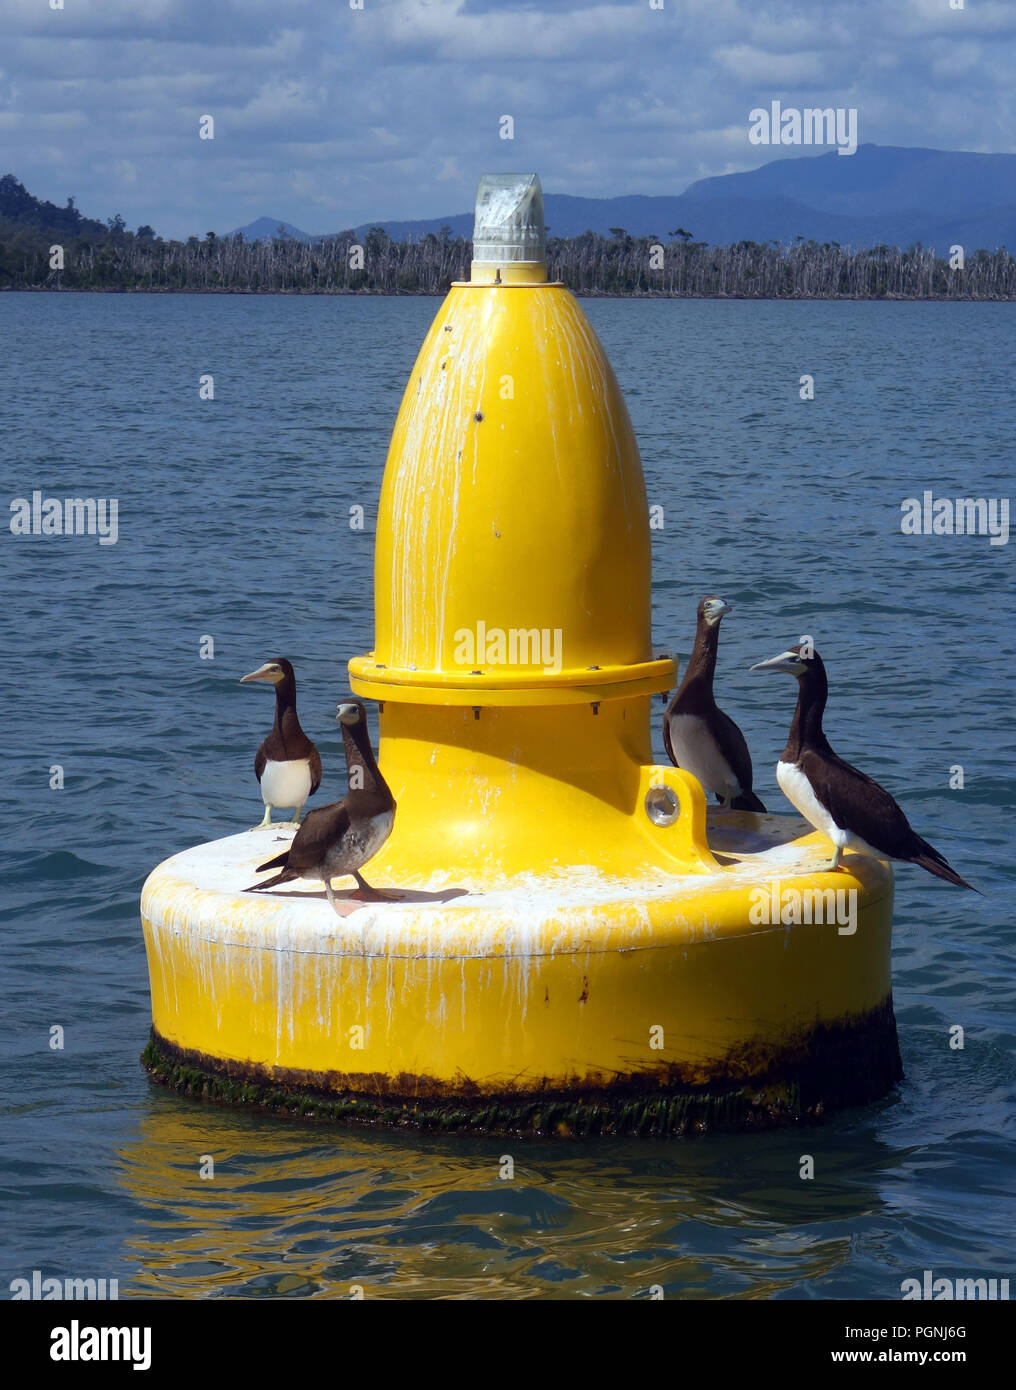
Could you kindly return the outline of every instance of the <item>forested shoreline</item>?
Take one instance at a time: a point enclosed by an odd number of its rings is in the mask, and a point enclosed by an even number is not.
[[[472,242],[443,233],[412,242],[394,242],[380,225],[359,236],[352,230],[308,243],[285,236],[250,243],[239,236],[163,240],[148,225],[131,232],[119,216],[104,223],[82,217],[69,198],[65,209],[35,199],[10,174],[0,180],[0,290],[217,293],[444,294],[452,280],[468,279]],[[1016,259],[1006,250],[965,249],[962,263],[917,244],[905,250],[887,246],[858,250],[798,238],[791,244],[740,242],[725,246],[709,246],[681,227],[652,237],[635,237],[616,227],[608,237],[589,232],[571,239],[547,237],[548,274],[582,296],[730,298],[1016,300]]]

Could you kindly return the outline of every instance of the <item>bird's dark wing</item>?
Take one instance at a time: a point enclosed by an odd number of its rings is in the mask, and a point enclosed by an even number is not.
[[[288,866],[288,849],[268,861],[256,867],[258,873],[264,872],[271,868],[284,868]]]
[[[316,792],[320,785],[322,777],[322,764],[320,756],[316,747],[312,743],[309,758],[311,780],[310,795],[312,795]]]
[[[805,749],[800,761],[800,767],[810,782],[820,802],[825,805],[836,824],[857,834],[873,848],[888,857],[909,860],[921,852],[921,842],[893,797],[880,785],[830,751],[821,754]]]
[[[835,822],[859,835],[873,848],[889,857],[915,863],[934,875],[959,886],[980,892],[959,875],[940,852],[914,832],[901,808],[884,788],[834,754],[822,755],[806,752],[802,758],[801,765],[820,799],[828,808]],[[835,766],[837,775],[834,780],[829,774]]]
[[[255,756],[254,765],[255,774],[259,783],[261,782],[262,776],[267,762],[267,758],[263,743],[258,749]]]
[[[675,766],[679,765],[672,746],[670,730],[670,709],[664,714],[663,725],[663,738],[666,751],[671,761]]]
[[[716,708],[713,726],[715,731],[719,750],[733,771],[743,791],[751,793],[753,778],[752,762],[746,741],[740,729],[732,719],[720,710]]]
[[[345,800],[310,811],[301,824],[289,849],[287,868],[299,870],[314,868],[320,865],[328,848],[340,840],[349,828],[349,810]]]

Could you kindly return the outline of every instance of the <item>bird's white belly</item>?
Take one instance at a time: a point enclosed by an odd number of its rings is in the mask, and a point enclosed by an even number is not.
[[[724,796],[736,797],[742,791],[739,782],[719,747],[706,721],[698,715],[672,715],[669,722],[671,744],[678,766],[690,772],[700,781],[706,790]]]
[[[820,803],[804,773],[794,764],[780,761],[777,766],[777,781],[785,796],[807,821],[831,840],[834,846],[877,858],[885,858],[884,853],[874,848],[866,841],[852,831],[836,824],[828,810]]]
[[[311,778],[309,760],[267,761],[260,782],[262,797],[265,804],[275,807],[301,807],[307,800],[310,794]]]
[[[835,823],[827,809],[820,803],[807,778],[796,764],[779,761],[776,772],[777,782],[787,799],[812,826],[827,836],[836,846],[845,847],[846,839],[843,831]]]

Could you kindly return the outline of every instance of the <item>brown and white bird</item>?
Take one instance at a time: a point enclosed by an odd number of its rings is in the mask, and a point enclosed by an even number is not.
[[[322,777],[321,759],[314,744],[303,731],[297,716],[295,674],[290,662],[282,658],[268,662],[241,679],[241,683],[267,682],[274,685],[276,697],[275,716],[272,731],[259,747],[255,756],[254,767],[265,806],[265,813],[259,828],[270,825],[273,807],[295,807],[294,822],[299,824],[302,809],[307,799],[317,791]]]
[[[723,808],[764,813],[766,808],[752,790],[753,775],[752,764],[747,744],[739,727],[717,707],[713,691],[720,621],[732,608],[721,597],[704,597],[698,605],[695,643],[681,685],[666,710],[663,722],[664,743],[669,757],[675,765],[692,773],[707,790],[716,794]]]
[[[359,889],[352,895],[377,902],[391,897],[371,887],[358,871],[376,854],[391,834],[397,804],[377,765],[370,742],[364,705],[357,699],[337,706],[337,721],[341,726],[346,756],[349,790],[342,800],[309,812],[287,851],[259,866],[257,872],[280,869],[272,879],[251,886],[246,891],[263,891],[300,878],[322,880],[329,903],[336,907],[331,881],[334,877],[353,876]]]
[[[778,671],[798,678],[798,698],[786,746],[777,765],[777,781],[789,801],[807,821],[831,840],[834,853],[826,871],[837,870],[844,848],[866,856],[908,861],[951,883],[980,892],[960,877],[938,851],[912,829],[903,811],[886,789],[836,755],[823,732],[822,719],[829,691],[825,667],[818,653],[804,643],[749,668],[754,671]]]

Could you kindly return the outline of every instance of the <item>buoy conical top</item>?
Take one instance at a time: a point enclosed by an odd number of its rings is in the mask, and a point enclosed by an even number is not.
[[[561,283],[547,283],[544,261],[474,261],[474,280],[453,285],[420,350],[394,427],[380,499],[375,556],[375,650],[349,662],[354,692],[381,702],[379,761],[399,806],[395,828],[376,863],[400,883],[438,862],[458,882],[489,883],[554,865],[597,865],[616,874],[648,860],[702,873],[715,863],[704,840],[704,798],[678,770],[651,767],[650,695],[674,684],[674,662],[653,657],[650,623],[650,528],[641,462],[627,410],[606,354],[578,303]],[[542,246],[542,196],[535,176],[486,176],[480,183],[476,215],[481,255],[536,255]],[[670,788],[673,812],[663,827],[644,810],[646,795]]]
[[[650,536],[647,501],[638,449],[623,398],[603,348],[574,297],[560,283],[547,283],[543,252],[542,192],[536,175],[487,175],[479,182],[474,280],[453,286],[420,351],[394,428],[380,501],[375,562],[375,652],[350,664],[356,691],[376,699],[445,705],[543,704],[603,700],[667,689],[674,678],[673,662],[653,660],[650,629]]]

